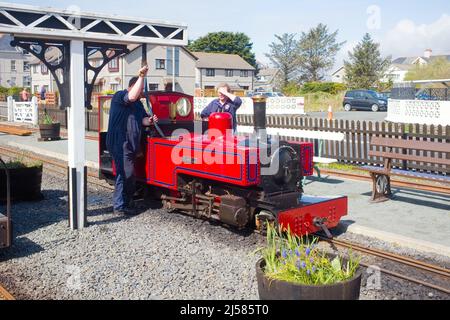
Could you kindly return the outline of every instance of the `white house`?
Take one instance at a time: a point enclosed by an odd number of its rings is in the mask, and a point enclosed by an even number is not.
[[[117,58],[109,62],[101,71],[95,81],[93,91],[94,95],[102,94],[108,91],[118,91],[126,88],[130,79],[138,74],[141,64],[142,57],[141,48],[137,47],[124,57]],[[164,90],[171,90],[173,79],[172,47],[149,45],[147,47],[147,59],[150,69],[148,75],[149,91]],[[187,94],[194,95],[195,79],[195,67],[197,59],[189,51],[182,47],[177,47],[174,52],[175,56],[175,90]],[[32,87],[33,93],[39,92],[42,86],[46,87],[47,92],[54,92],[58,90],[55,82],[51,74],[44,64],[36,58],[32,58],[30,62],[32,81]],[[101,53],[97,52],[90,56],[88,60],[92,67],[99,67],[103,62],[103,57]],[[51,61],[59,58],[60,53],[57,49],[47,54]],[[93,74],[88,73],[89,81],[92,81]]]
[[[333,82],[340,83],[344,83],[345,74],[345,70],[344,66],[342,66],[334,72],[332,73],[331,77],[331,81]]]
[[[31,87],[30,69],[29,62],[30,56],[21,50],[10,46],[12,38],[7,35],[0,35],[0,86],[8,88],[13,87]]]
[[[281,73],[280,69],[274,68],[264,68],[259,71],[254,84],[254,90],[256,91],[269,92],[280,91],[281,81]]]
[[[196,88],[205,89],[214,89],[221,83],[228,83],[232,89],[239,90],[253,90],[254,86],[254,82],[255,68],[238,55],[234,54],[213,53],[199,52],[191,52],[197,57],[196,70],[196,79],[195,84]]]

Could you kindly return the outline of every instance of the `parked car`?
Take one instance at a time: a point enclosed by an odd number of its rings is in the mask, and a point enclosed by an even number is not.
[[[267,98],[278,97],[282,97],[286,96],[282,93],[278,92],[254,92],[249,95],[250,97],[258,95],[262,95],[266,97]]]
[[[381,110],[386,112],[388,103],[386,98],[374,91],[370,90],[350,90],[352,91],[347,91],[343,102],[344,110],[346,111],[350,111],[353,109],[368,110],[372,110],[373,112],[377,112]]]

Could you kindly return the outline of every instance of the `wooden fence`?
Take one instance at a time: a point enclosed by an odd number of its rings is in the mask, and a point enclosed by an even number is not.
[[[411,124],[402,124],[386,122],[337,120],[330,121],[325,119],[302,117],[272,116],[267,116],[267,126],[271,127],[333,132],[339,132],[344,133],[345,137],[344,141],[332,141],[324,140],[322,154],[323,157],[337,159],[340,163],[379,165],[383,164],[382,158],[368,156],[371,138],[375,136],[409,139],[420,141],[441,142],[445,142],[450,143],[450,126],[442,126]],[[427,163],[420,163],[409,161],[393,161],[394,166],[405,169],[412,170],[416,170],[446,174],[450,174],[450,166],[442,165],[434,165]],[[409,155],[416,155],[425,156],[433,158],[445,158],[450,159],[450,153],[420,151],[418,150],[410,150]],[[242,115],[238,115],[238,124],[249,126],[253,125],[253,116]],[[388,151],[384,147],[373,147],[377,151]],[[311,139],[302,139],[294,138],[294,140],[301,140],[313,142]],[[280,137],[284,139],[293,139],[288,137]]]
[[[319,131],[338,132],[344,133],[345,137],[344,141],[332,141],[324,140],[322,153],[323,157],[336,159],[342,163],[365,165],[382,165],[383,161],[378,157],[369,157],[370,141],[373,136],[390,137],[423,141],[445,142],[450,143],[450,126],[441,126],[410,124],[400,124],[384,122],[337,120],[329,121],[325,119],[276,115],[270,115],[266,118],[268,127],[286,128]],[[395,161],[394,165],[405,169],[450,174],[450,166],[442,165],[433,165],[425,163],[419,163],[408,161]],[[93,131],[98,131],[98,111],[86,111],[86,130]],[[62,127],[67,127],[67,117],[65,111],[57,109],[47,109],[47,113],[61,123]],[[450,159],[450,153],[431,152],[412,150],[409,154],[440,158]],[[253,126],[253,115],[238,115],[238,125]],[[312,140],[287,137],[280,137],[287,140],[301,140],[313,142]],[[374,149],[380,151],[386,151],[382,147]]]

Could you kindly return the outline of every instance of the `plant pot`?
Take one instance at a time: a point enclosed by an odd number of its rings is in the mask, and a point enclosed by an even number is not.
[[[270,279],[264,274],[265,260],[261,258],[256,265],[256,271],[258,286],[259,296],[261,300],[358,300],[360,295],[361,279],[362,274],[359,268],[354,278],[344,282],[340,282],[329,285],[305,285],[283,281]]]
[[[42,141],[43,140],[53,140],[60,139],[60,123],[54,123],[52,124],[41,124],[39,125],[39,129]]]
[[[42,165],[37,167],[23,168],[19,168],[9,169],[11,180],[10,178],[11,188],[11,201],[33,201],[40,200],[44,197],[41,192],[42,172]],[[6,190],[6,174],[4,170],[0,170],[0,202],[6,202],[7,193]]]

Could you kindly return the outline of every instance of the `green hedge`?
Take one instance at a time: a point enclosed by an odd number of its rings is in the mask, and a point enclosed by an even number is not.
[[[336,94],[347,89],[346,85],[341,83],[327,82],[308,82],[303,85],[301,89],[301,93],[308,93],[323,92],[332,94]]]
[[[307,82],[301,86],[295,82],[291,82],[282,89],[283,93],[287,96],[296,96],[303,95],[311,93],[327,93],[333,95],[335,95],[339,93],[347,90],[346,84],[331,82]]]

